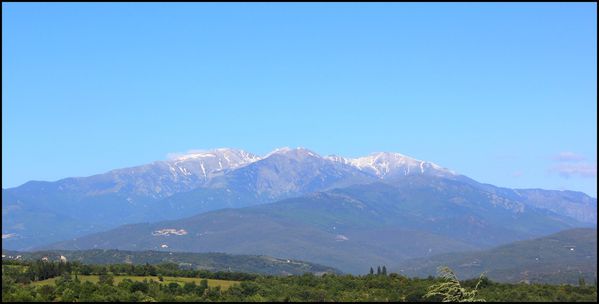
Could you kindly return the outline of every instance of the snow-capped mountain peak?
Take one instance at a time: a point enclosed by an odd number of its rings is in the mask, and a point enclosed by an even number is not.
[[[316,153],[315,152],[308,149],[302,147],[298,147],[294,149],[289,147],[281,147],[283,148],[278,148],[267,154],[264,158],[266,158],[270,156],[279,154],[282,155],[299,156],[303,156],[321,158],[321,156]]]
[[[178,155],[172,160],[177,161],[181,161],[200,158],[205,158],[224,157],[228,158],[230,157],[239,158],[245,162],[250,162],[255,161],[261,158],[243,150],[234,149],[230,148],[218,148],[211,150],[194,150],[181,155]]]
[[[340,156],[334,155],[327,156],[326,159],[333,161],[351,165],[361,170],[375,175],[380,178],[384,178],[390,176],[417,174],[449,174],[453,175],[456,173],[430,162],[419,160],[399,153],[389,152],[377,152],[363,157],[353,158],[345,158]]]
[[[274,150],[263,157],[252,154],[242,150],[227,148],[221,148],[209,150],[196,150],[180,155],[167,162],[172,175],[198,176],[201,180],[208,180],[215,174],[221,171],[237,169],[260,160],[276,156],[281,156],[302,161],[306,159],[316,159],[349,165],[361,171],[375,176],[382,179],[397,176],[403,176],[419,174],[432,175],[455,175],[455,173],[433,163],[413,158],[399,153],[389,152],[376,152],[364,157],[350,158],[334,155],[323,157],[311,150],[301,147],[294,148],[282,147]]]
[[[329,155],[325,157],[324,158],[331,161],[340,163],[345,164],[350,164],[351,159],[345,158],[341,156],[335,155]]]
[[[206,180],[210,174],[219,171],[238,168],[248,164],[252,163],[261,159],[260,157],[242,150],[227,148],[220,148],[211,150],[203,150],[191,151],[182,155],[179,155],[173,159],[167,162],[172,173],[173,174],[194,175]]]
[[[393,171],[399,170],[403,170],[404,175],[410,174],[410,171],[418,170],[423,165],[424,162],[398,153],[384,152],[377,152],[364,157],[353,159],[349,162],[354,166],[362,170],[368,171],[382,178],[384,177]],[[421,168],[421,170],[423,174],[423,168]]]

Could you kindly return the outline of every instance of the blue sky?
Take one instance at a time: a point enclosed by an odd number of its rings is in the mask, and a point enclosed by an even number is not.
[[[307,147],[322,155],[335,154],[352,157],[379,151],[394,151],[433,162],[483,182],[510,187],[579,190],[596,197],[597,129],[597,20],[595,3],[477,4],[343,3],[213,4],[201,3],[81,4],[2,3],[2,188],[13,187],[30,180],[53,180],[73,176],[84,176],[163,159],[170,153],[222,147],[241,148],[260,155],[280,146]]]

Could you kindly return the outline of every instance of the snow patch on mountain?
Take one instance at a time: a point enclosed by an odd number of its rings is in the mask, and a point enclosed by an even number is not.
[[[376,176],[380,178],[384,178],[390,175],[431,174],[437,175],[442,174],[456,175],[456,173],[431,162],[419,160],[399,153],[387,152],[376,152],[364,157],[350,158],[334,155],[322,157],[313,151],[302,147],[293,148],[287,147],[282,147],[274,150],[262,157],[257,156],[246,151],[227,148],[221,148],[210,150],[194,150],[182,155],[178,155],[168,162],[180,168],[182,174],[189,175],[194,174],[205,180],[214,172],[236,169],[263,159],[278,155],[299,159],[310,158],[317,158],[352,166],[359,170]]]
[[[385,152],[377,152],[364,157],[354,158],[346,158],[335,155],[326,156],[325,159],[354,166],[360,170],[376,175],[380,178],[384,178],[388,175],[396,173],[398,174],[407,175],[418,172],[421,174],[429,173],[434,174],[447,174],[456,175],[453,171],[444,168],[436,164],[409,157],[399,153]]]
[[[242,150],[226,148],[219,148],[211,150],[197,150],[191,151],[185,154],[181,154],[171,155],[171,159],[167,161],[168,165],[178,167],[182,175],[191,176],[195,176],[203,180],[209,179],[210,174],[220,171],[235,169],[263,159],[260,157]]]
[[[278,155],[276,154],[283,155],[302,156],[306,156],[320,158],[322,157],[313,151],[310,150],[302,147],[298,147],[294,149],[289,147],[281,147],[283,148],[278,148],[267,154],[264,158],[267,158],[273,155]]]

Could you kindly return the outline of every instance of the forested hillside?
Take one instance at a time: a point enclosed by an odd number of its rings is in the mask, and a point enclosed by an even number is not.
[[[277,275],[301,274],[311,272],[316,274],[331,273],[340,273],[340,271],[334,268],[312,263],[296,260],[276,258],[267,256],[243,255],[234,255],[222,253],[196,253],[153,251],[131,251],[94,249],[90,250],[69,251],[65,250],[28,252],[2,251],[3,259],[16,260],[40,260],[45,258],[51,261],[74,261],[86,264],[133,264],[137,265],[149,263],[150,264],[173,263],[187,269],[200,269],[212,271],[227,271]]]
[[[424,277],[435,274],[437,267],[444,265],[451,267],[461,278],[473,278],[485,271],[489,278],[497,281],[514,283],[521,282],[559,284],[566,283],[575,284],[582,278],[590,282],[597,279],[597,230],[589,228],[579,228],[562,231],[545,237],[515,242],[488,250],[450,254],[445,254],[423,259],[416,259],[404,262],[399,268],[400,273],[410,276],[417,276]]]

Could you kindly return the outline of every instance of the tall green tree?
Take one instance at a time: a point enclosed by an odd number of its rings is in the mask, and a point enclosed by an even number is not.
[[[100,284],[104,284],[112,286],[114,282],[114,280],[113,275],[107,274],[100,274],[99,277],[99,282]]]
[[[584,277],[580,276],[579,275],[578,284],[580,286],[585,286],[586,284]]]

